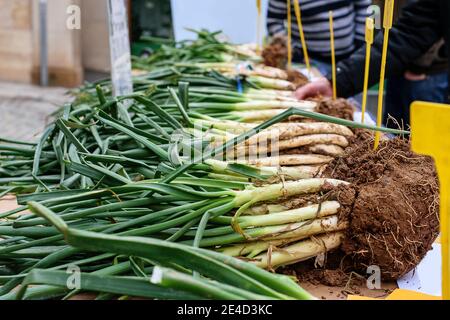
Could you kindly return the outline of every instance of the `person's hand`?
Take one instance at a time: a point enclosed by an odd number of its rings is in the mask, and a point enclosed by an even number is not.
[[[303,86],[296,90],[295,94],[296,98],[300,100],[304,100],[308,98],[315,97],[319,95],[326,97],[332,97],[333,93],[333,91],[331,83],[325,78],[322,78],[307,84]]]
[[[417,74],[410,71],[406,71],[404,74],[404,78],[410,81],[422,81],[426,79],[427,78],[426,74]]]

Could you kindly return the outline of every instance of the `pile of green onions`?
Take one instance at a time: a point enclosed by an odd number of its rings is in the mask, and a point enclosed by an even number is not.
[[[96,299],[109,299],[120,296],[137,296],[162,299],[196,299],[201,298],[234,299],[307,299],[312,297],[288,278],[263,271],[260,267],[269,269],[307,259],[338,246],[346,225],[337,219],[340,203],[330,200],[322,200],[319,196],[324,186],[347,184],[343,182],[319,177],[322,167],[343,151],[353,133],[348,126],[400,133],[405,131],[376,128],[315,113],[314,103],[293,101],[292,92],[263,89],[244,79],[244,93],[236,92],[236,80],[214,71],[185,64],[214,63],[207,50],[201,59],[188,58],[195,49],[210,44],[224,52],[242,55],[242,49],[218,43],[206,33],[200,33],[200,42],[179,47],[166,45],[150,63],[149,72],[134,79],[135,93],[112,99],[109,80],[85,86],[76,91],[76,101],[63,107],[54,123],[48,127],[37,142],[29,142],[0,139],[0,196],[15,193],[20,207],[0,214],[0,299],[16,299],[69,298],[82,291],[97,292]],[[81,269],[80,289],[67,288],[68,275],[65,270],[71,265]],[[269,137],[276,137],[283,146],[279,155],[269,153],[258,144]],[[180,153],[183,147],[202,150],[206,145],[209,149],[193,159],[183,157]],[[292,207],[283,203],[310,196],[317,197],[315,202]],[[246,159],[256,145],[256,156],[264,152],[267,158]],[[169,54],[185,65],[177,69],[173,61],[164,63]],[[174,142],[172,138],[180,132],[189,139]],[[284,122],[295,116],[302,122]],[[303,148],[298,154],[290,151]],[[225,157],[231,152],[237,156]]]

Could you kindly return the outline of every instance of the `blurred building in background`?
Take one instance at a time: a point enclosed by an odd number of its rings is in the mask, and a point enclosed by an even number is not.
[[[77,86],[84,81],[84,68],[91,68],[101,71],[107,71],[109,50],[106,19],[106,1],[74,0],[48,0],[47,20],[48,40],[48,68],[50,84],[71,87]],[[28,83],[38,83],[40,76],[39,0],[9,0],[0,2],[0,80],[18,81]],[[69,30],[66,23],[69,16],[66,9],[71,5],[77,5],[82,9],[80,30]]]
[[[106,76],[110,69],[107,15],[107,0],[47,0],[48,71],[50,85],[73,87],[80,85],[86,79],[90,80],[92,75]],[[141,36],[183,39],[194,36],[184,28],[188,26],[195,29],[206,28],[212,30],[223,30],[233,42],[251,42],[256,40],[256,9],[254,0],[232,0],[228,1],[214,0],[125,0],[128,9],[132,54],[141,55],[149,44],[140,42]],[[40,72],[39,0],[1,0],[0,5],[0,80],[39,84]],[[81,13],[80,18],[81,26],[80,30],[67,28],[67,22],[73,13],[67,10],[72,5],[79,6]],[[263,0],[265,7],[268,0]]]
[[[78,86],[85,80],[106,76],[110,69],[107,15],[107,0],[47,0],[48,60],[49,84],[54,85],[72,87]],[[254,0],[125,0],[128,9],[132,54],[139,55],[144,53],[149,44],[140,42],[141,36],[182,39],[193,38],[193,34],[186,30],[188,26],[195,29],[223,30],[232,42],[237,43],[255,42],[257,14]],[[0,5],[0,80],[39,84],[40,72],[39,2],[43,0],[1,0]],[[68,9],[73,4],[80,8],[81,28],[73,30],[66,28],[67,21],[70,17]],[[263,0],[263,16],[265,16],[268,0]],[[373,2],[383,8],[384,0],[374,0]],[[397,0],[397,6],[401,7],[404,0]]]
[[[50,85],[73,87],[80,85],[88,74],[92,73],[107,74],[110,68],[110,60],[107,17],[107,0],[47,0],[48,73]],[[39,83],[40,71],[39,4],[39,0],[1,0],[0,5],[0,80],[28,83]],[[162,0],[125,0],[129,10],[131,37],[137,49],[135,53],[139,54],[139,36],[148,35],[164,37],[172,37],[170,1]],[[67,10],[72,4],[79,7],[81,11],[81,26],[80,30],[67,28],[67,21],[73,13]]]

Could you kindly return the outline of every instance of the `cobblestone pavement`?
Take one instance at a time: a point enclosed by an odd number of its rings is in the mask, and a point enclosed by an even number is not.
[[[67,89],[63,88],[46,88],[30,85],[4,82],[0,82],[0,137],[30,141],[35,141],[48,123],[51,121],[51,115],[60,106],[66,102],[70,101],[70,96],[67,95]]]

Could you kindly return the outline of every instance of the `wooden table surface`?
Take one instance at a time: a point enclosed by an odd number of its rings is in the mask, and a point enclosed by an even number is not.
[[[382,283],[382,289],[376,290],[371,290],[364,286],[354,286],[350,284],[348,287],[333,287],[321,285],[314,285],[310,283],[301,283],[301,286],[319,299],[334,300],[345,300],[348,294],[361,295],[374,298],[384,298],[393,290],[397,288],[396,282]],[[0,199],[0,213],[17,208],[18,206],[14,196],[7,196]],[[84,299],[89,298],[89,295],[81,295],[73,298],[77,299]]]

